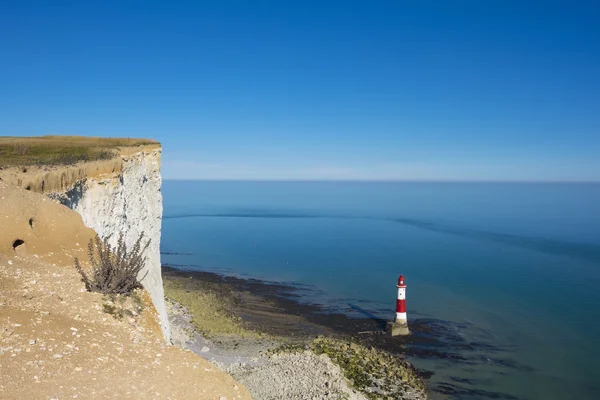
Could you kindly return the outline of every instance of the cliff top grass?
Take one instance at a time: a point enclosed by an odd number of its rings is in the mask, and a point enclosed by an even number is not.
[[[82,161],[108,160],[117,156],[123,148],[135,147],[149,145],[160,145],[156,141],[145,139],[119,138],[109,138],[74,136],[12,137],[0,137],[0,167],[34,165],[70,165]]]

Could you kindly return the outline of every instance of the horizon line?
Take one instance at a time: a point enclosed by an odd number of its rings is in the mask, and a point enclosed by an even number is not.
[[[194,181],[217,182],[297,182],[316,183],[320,182],[339,183],[431,183],[510,183],[533,184],[600,184],[600,180],[471,180],[467,179],[463,180],[459,179],[454,180],[416,179],[326,179],[304,179],[300,178],[284,179],[278,179],[260,178],[252,179],[230,178],[163,178],[163,181]]]

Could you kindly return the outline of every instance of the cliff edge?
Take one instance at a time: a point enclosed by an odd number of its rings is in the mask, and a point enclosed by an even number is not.
[[[73,265],[73,256],[87,261],[86,244],[96,233],[84,225],[80,215],[40,194],[25,190],[0,182],[0,321],[0,398],[13,399],[83,398],[160,399],[251,399],[247,390],[228,375],[196,355],[165,343],[158,321],[158,316],[146,292],[141,290],[133,296],[116,301],[100,294],[87,292]],[[114,311],[126,309],[129,302],[132,310],[122,314]]]
[[[78,212],[86,226],[92,228],[102,238],[108,238],[115,245],[120,233],[124,234],[125,243],[131,247],[142,233],[152,242],[144,254],[147,258],[147,267],[139,273],[141,281],[150,296],[159,316],[162,333],[167,343],[170,339],[170,329],[166,310],[161,273],[160,246],[162,211],[161,178],[160,171],[162,146],[157,142],[145,139],[116,139],[85,137],[46,136],[42,137],[22,138],[7,137],[0,139],[0,181],[29,191],[41,193]]]

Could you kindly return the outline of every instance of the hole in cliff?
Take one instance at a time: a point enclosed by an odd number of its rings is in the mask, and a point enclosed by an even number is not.
[[[18,247],[24,244],[25,243],[24,241],[20,239],[16,239],[13,243],[12,247],[16,252],[17,247]]]
[[[34,218],[30,218],[28,222],[31,228],[33,229],[34,222]]]
[[[25,167],[23,167],[22,170],[23,173],[26,173],[27,172],[27,168]]]
[[[24,189],[30,191],[31,189],[31,185],[29,185]]]

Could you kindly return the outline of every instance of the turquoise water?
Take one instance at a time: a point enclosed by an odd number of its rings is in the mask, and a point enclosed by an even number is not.
[[[411,360],[417,367],[435,372],[430,381],[436,398],[600,399],[600,184],[421,183],[273,182],[199,182],[165,181],[163,186],[164,204],[162,251],[170,254],[163,255],[163,262],[197,269],[292,283],[308,288],[304,301],[324,304],[332,310],[353,313],[351,305],[388,320],[394,312],[397,275],[404,273],[407,283],[407,304],[409,319],[438,320],[467,346],[447,347],[461,357],[415,357]]]

